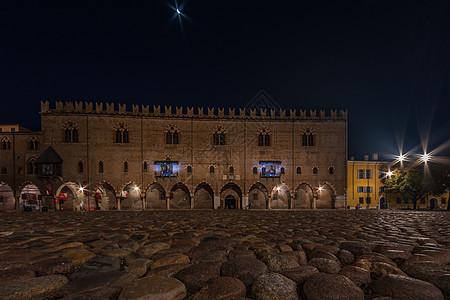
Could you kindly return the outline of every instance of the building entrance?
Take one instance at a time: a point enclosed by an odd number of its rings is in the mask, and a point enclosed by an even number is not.
[[[226,195],[225,202],[225,209],[236,209],[236,200],[234,196],[230,195],[228,195],[227,197]]]

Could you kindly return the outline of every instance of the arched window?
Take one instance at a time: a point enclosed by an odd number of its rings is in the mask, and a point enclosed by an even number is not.
[[[315,134],[312,129],[308,128],[307,128],[303,131],[302,136],[302,146],[308,147],[313,146],[315,146]]]
[[[187,173],[188,175],[192,174],[192,166],[187,166]]]
[[[9,139],[10,138],[4,137],[1,140],[1,149],[4,150],[9,150],[11,146],[11,143]]]
[[[29,174],[30,175],[35,173],[35,168],[34,161],[35,161],[34,159],[30,159],[27,163],[27,174]]]
[[[318,174],[318,169],[319,168],[315,167],[313,169],[313,174]]]
[[[257,174],[257,167],[253,167],[253,174]]]
[[[6,167],[2,167],[1,172],[1,174],[7,174],[7,170]]]
[[[231,166],[229,168],[229,174],[232,175],[234,174],[234,168],[235,167]]]
[[[260,131],[258,135],[258,146],[271,146],[271,137],[269,131],[267,127],[263,127]]]
[[[28,144],[29,148],[29,150],[38,150],[38,142],[36,138],[34,137],[32,137]]]
[[[213,134],[213,144],[216,145],[226,145],[226,134],[221,126],[218,126],[215,130]]]
[[[118,128],[116,129],[115,138],[115,143],[129,143],[129,134],[128,130],[124,124],[120,124]]]
[[[297,175],[299,175],[303,172],[301,172],[301,167],[297,167],[296,172]]]
[[[285,174],[285,168],[283,167],[281,167],[280,172],[281,174]]]
[[[123,168],[123,170],[126,174],[128,171],[128,161],[124,161]]]
[[[98,171],[99,173],[103,173],[104,171],[104,165],[103,161],[99,161],[98,166]]]
[[[78,173],[82,173],[83,171],[83,166],[84,168],[83,163],[84,162],[79,161],[77,165],[77,167]]]
[[[69,122],[66,126],[64,136],[64,141],[67,143],[77,143],[78,141],[78,130],[74,124]]]
[[[213,174],[215,170],[214,171],[214,166],[210,166],[209,170],[210,174]]]
[[[174,125],[169,125],[171,126],[166,126],[165,132],[166,140],[166,144],[179,144],[179,132],[176,126]]]
[[[145,161],[143,163],[143,172],[148,172],[148,163],[149,162]]]
[[[331,174],[329,175],[334,174],[334,168],[333,167],[329,167],[329,174]]]

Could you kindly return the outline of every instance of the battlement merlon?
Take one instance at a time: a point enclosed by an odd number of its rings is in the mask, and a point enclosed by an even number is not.
[[[233,119],[237,118],[256,119],[263,119],[310,120],[347,120],[348,114],[347,110],[332,110],[327,111],[322,109],[318,110],[294,109],[277,109],[238,108],[239,113],[236,113],[236,108],[206,108],[205,112],[203,107],[198,107],[195,111],[194,107],[175,107],[174,112],[171,106],[164,106],[162,109],[160,105],[131,105],[128,109],[126,104],[120,104],[95,102],[95,107],[92,102],[84,102],[56,101],[55,106],[51,109],[49,101],[41,101],[41,114],[97,114],[141,116],[158,117],[185,118],[204,118]]]

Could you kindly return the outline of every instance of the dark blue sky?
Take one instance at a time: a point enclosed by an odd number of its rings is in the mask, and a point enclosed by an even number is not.
[[[297,0],[275,1],[208,1],[194,0],[177,2],[184,16],[182,29],[170,6],[176,1],[26,1],[0,1],[0,96],[2,100],[0,123],[18,123],[35,130],[40,130],[40,100],[96,101],[143,104],[228,107],[243,107],[261,90],[265,90],[282,108],[349,109],[349,155],[360,156],[374,152],[385,153],[398,153],[397,140],[404,136],[405,151],[420,143],[420,137],[430,133],[430,149],[450,138],[450,17],[450,4],[447,0],[397,1],[359,0],[355,1],[301,1]]]

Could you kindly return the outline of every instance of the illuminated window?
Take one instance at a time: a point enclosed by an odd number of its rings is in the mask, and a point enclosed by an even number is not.
[[[306,128],[303,132],[301,137],[302,141],[302,146],[307,147],[315,146],[315,135],[311,128]]]
[[[10,141],[7,137],[3,137],[1,140],[1,146],[2,150],[9,150],[11,146],[11,142]]]
[[[102,161],[99,161],[98,166],[98,171],[99,173],[103,173],[104,171],[104,165]]]
[[[69,122],[70,123],[67,123],[64,134],[64,141],[67,143],[77,143],[79,139],[78,138],[78,130],[74,124]]]
[[[77,165],[77,169],[78,173],[82,173],[83,171],[83,162],[79,161]]]
[[[216,145],[226,145],[226,134],[221,126],[218,126],[214,132],[213,135],[213,144]]]
[[[177,128],[175,126],[171,125],[171,126],[166,128],[165,139],[166,144],[179,144],[179,132]]]
[[[263,127],[260,131],[258,135],[258,146],[271,146],[271,137],[269,131],[266,127]]]
[[[369,169],[358,169],[357,172],[357,178],[360,179],[372,179],[373,177],[373,170]]]

